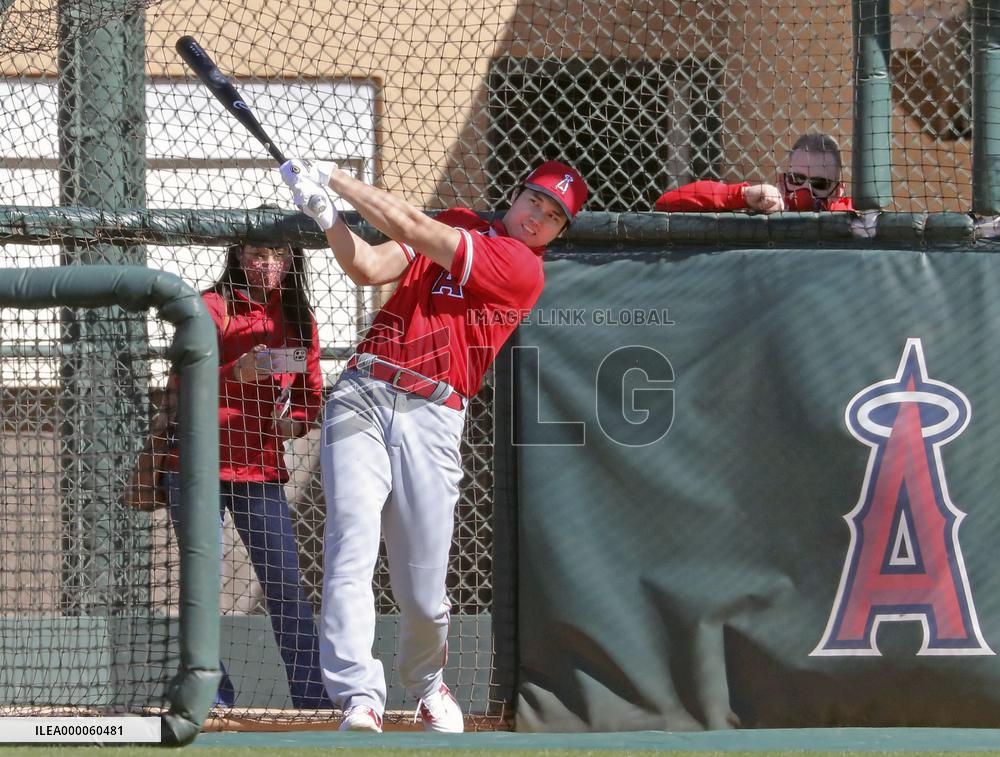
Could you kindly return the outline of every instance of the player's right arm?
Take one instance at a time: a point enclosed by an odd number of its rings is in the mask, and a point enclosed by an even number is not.
[[[350,230],[337,211],[325,188],[334,186],[330,174],[335,173],[351,178],[331,163],[312,165],[293,158],[281,166],[281,178],[293,191],[294,201],[301,211],[314,220],[325,234],[328,244],[339,264],[356,285],[380,286],[399,280],[413,258],[413,253],[394,241],[373,245]],[[341,192],[341,196],[358,209],[364,217],[364,208],[359,206],[349,194]],[[367,187],[364,183],[352,179],[352,183]]]
[[[431,218],[406,201],[386,191],[363,182],[335,166],[329,173],[328,187],[349,203],[370,223],[387,237],[397,243],[394,252],[404,254],[403,270],[412,258],[416,251],[432,260],[446,270],[450,269],[462,236],[458,230]],[[326,233],[336,255],[337,245],[349,244],[345,231],[352,236],[356,245],[358,238],[340,221]]]
[[[451,265],[462,237],[459,231],[431,218],[404,200],[386,191],[363,182],[332,164],[327,164],[321,173],[293,158],[281,166],[281,175],[286,184],[293,189],[297,205],[325,231],[328,242],[338,261],[355,283],[373,285],[389,283],[398,279],[415,256],[416,250],[447,270]],[[357,210],[362,217],[392,241],[378,245],[371,245],[351,231],[335,210],[325,192],[328,187]],[[310,177],[321,174],[325,187]],[[318,206],[313,207],[313,199],[319,200]]]
[[[327,241],[339,264],[355,284],[361,285],[378,286],[394,282],[400,278],[408,266],[411,259],[399,243],[392,241],[376,245],[371,245],[353,232],[339,216],[332,226],[325,231]]]

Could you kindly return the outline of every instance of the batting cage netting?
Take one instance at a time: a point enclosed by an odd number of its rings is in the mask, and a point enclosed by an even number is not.
[[[799,135],[818,132],[834,136],[842,151],[846,187],[851,188],[855,23],[874,27],[890,45],[892,211],[970,211],[970,15],[975,2],[856,2],[861,11],[886,15],[855,19],[851,3],[689,1],[645,2],[306,2],[302,0],[1,0],[0,268],[123,263],[163,268],[203,292],[222,276],[228,245],[245,239],[306,242],[310,296],[318,327],[324,388],[329,388],[389,291],[352,285],[307,219],[288,224],[295,209],[269,155],[192,74],[175,52],[177,38],[192,34],[232,80],[273,141],[288,156],[331,161],[431,212],[460,204],[485,213],[504,208],[527,170],[545,159],[561,159],[578,167],[592,189],[585,211],[648,212],[664,191],[698,179],[774,183]],[[170,679],[169,638],[146,656],[116,664],[129,633],[94,632],[124,607],[170,619],[176,592],[171,521],[165,508],[147,515],[121,506],[121,496],[167,385],[169,323],[106,310],[6,309],[0,320],[4,452],[0,509],[0,712],[51,707],[147,708],[155,682]],[[448,680],[475,726],[504,728],[512,717],[513,599],[493,569],[498,554],[510,565],[511,535],[495,539],[498,522],[510,518],[495,505],[494,383],[491,377],[469,408],[463,456],[465,468],[449,580],[453,611]],[[228,510],[223,517],[222,658],[236,690],[212,711],[220,718],[325,722],[333,712],[296,706],[289,694],[287,669],[247,547]],[[318,428],[287,444],[288,496],[304,597],[318,612],[322,570],[323,493],[318,478]],[[380,632],[375,649],[392,671],[396,611],[383,559],[375,577]],[[390,710],[413,708],[390,678]],[[120,674],[138,667],[142,686],[120,687]],[[41,619],[28,640],[16,630],[29,618]]]

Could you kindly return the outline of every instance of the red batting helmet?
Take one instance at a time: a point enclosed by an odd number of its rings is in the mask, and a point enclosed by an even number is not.
[[[555,200],[564,211],[568,219],[572,221],[585,203],[588,195],[588,188],[581,174],[571,167],[559,161],[552,160],[544,163],[534,169],[524,182],[524,187],[543,193]]]

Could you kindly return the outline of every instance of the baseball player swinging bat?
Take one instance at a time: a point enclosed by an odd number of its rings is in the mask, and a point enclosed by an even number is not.
[[[288,160],[270,138],[256,118],[248,105],[225,75],[219,69],[208,54],[192,36],[181,36],[174,45],[179,54],[222,105],[260,142],[280,166]],[[318,212],[325,210],[326,202],[325,198],[313,195],[308,201],[309,207]]]

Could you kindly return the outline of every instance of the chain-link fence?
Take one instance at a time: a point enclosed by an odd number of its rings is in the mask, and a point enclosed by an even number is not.
[[[1,335],[4,437],[2,513],[6,578],[0,586],[0,615],[12,624],[52,623],[54,618],[95,617],[153,611],[168,619],[176,614],[178,588],[175,538],[167,509],[145,516],[122,507],[122,495],[153,409],[162,405],[168,381],[168,365],[163,353],[173,334],[168,322],[106,310],[5,310]],[[497,727],[508,717],[509,681],[501,692],[492,672],[492,385],[490,381],[469,404],[462,453],[465,467],[449,575],[449,594],[456,618],[453,656],[457,667],[455,689],[463,693],[472,722]],[[221,606],[225,617],[223,659],[237,685],[236,699],[218,704],[217,718],[251,716],[262,722],[272,719],[329,720],[331,712],[302,710],[289,704],[286,674],[275,661],[277,650],[256,635],[267,629],[267,604],[244,538],[237,531],[231,509],[223,509]],[[12,670],[4,701],[10,712],[53,712],[57,708],[123,705],[121,698],[108,699],[98,680],[104,663],[99,650],[85,648],[98,637],[78,634],[68,637],[69,648],[53,643],[52,655],[63,655],[77,689],[51,686],[52,674],[30,665]],[[321,607],[324,503],[319,476],[319,428],[287,444],[286,462],[290,477],[285,489],[296,530],[302,586],[314,613]],[[373,293],[350,286],[345,275],[330,268],[311,272],[310,281],[321,286],[316,313],[323,339],[325,385],[331,387],[374,309]],[[226,249],[149,246],[146,251],[150,266],[173,269],[180,254],[187,258],[184,277],[204,290],[222,275]],[[380,624],[377,647],[390,665],[396,646],[395,606],[383,550],[374,577],[378,613],[390,621]],[[67,248],[7,245],[0,247],[16,267],[36,266],[71,257]],[[176,650],[166,654],[146,676],[160,680],[176,660]],[[78,244],[73,250],[96,259],[115,254],[92,244]],[[398,709],[404,704],[397,680],[391,703]],[[142,593],[139,600],[120,595],[121,591]]]
[[[725,2],[603,3],[379,3],[219,2],[110,4],[87,0],[61,4],[24,0],[5,9],[1,54],[8,116],[0,127],[1,193],[9,204],[54,205],[60,197],[56,169],[70,167],[69,109],[81,109],[90,127],[107,126],[106,142],[138,156],[149,207],[251,207],[266,201],[292,207],[262,148],[224,112],[179,60],[173,45],[182,34],[193,34],[237,85],[285,154],[337,160],[429,210],[462,202],[482,211],[506,204],[511,188],[539,159],[558,157],[577,164],[594,190],[588,210],[647,211],[663,191],[695,178],[772,181],[783,170],[793,141],[804,132],[827,132],[840,141],[849,183],[853,107],[852,4],[847,2],[758,4]],[[890,14],[894,209],[906,211],[968,210],[970,196],[970,32],[968,3],[886,2]],[[121,155],[93,153],[96,176],[118,172]],[[114,9],[137,14],[117,20]]]
[[[152,526],[149,516],[119,505],[123,474],[129,470],[133,451],[141,444],[150,375],[145,345],[121,337],[137,324],[134,316],[106,308],[99,314],[67,308],[41,311],[5,309],[0,324],[0,352],[2,356],[2,456],[0,460],[0,558],[4,566],[0,583],[0,714],[42,714],[133,710],[162,706],[166,685],[178,667],[175,620],[178,607],[178,560],[174,531]]]
[[[266,152],[221,107],[183,64],[173,48],[180,35],[193,35],[232,78],[267,130],[288,156],[331,160],[429,211],[462,203],[480,212],[504,208],[518,182],[541,159],[558,158],[578,166],[592,188],[586,211],[649,211],[663,191],[697,180],[772,182],[786,169],[790,147],[802,133],[827,132],[840,142],[847,188],[851,188],[853,89],[852,4],[673,0],[657,3],[4,0],[0,5],[0,91],[7,106],[0,120],[0,205],[202,210],[210,226],[214,211],[293,205]],[[970,29],[967,3],[888,2],[892,57],[892,211],[969,211],[971,201]],[[458,615],[488,618],[493,610],[493,418],[490,382],[469,407],[465,468],[449,586]],[[242,236],[248,226],[220,220],[211,239],[202,236],[172,246],[1,246],[2,266],[58,265],[89,262],[140,262],[176,273],[201,291],[218,279],[227,243]],[[386,293],[354,288],[324,250],[309,254],[313,297],[329,386]],[[321,578],[322,493],[317,482],[316,432],[293,443],[287,492],[294,512],[306,593],[315,607]],[[32,433],[56,427],[43,399],[54,391],[58,373],[40,373],[27,387],[5,381],[5,406],[36,410],[36,420],[6,421],[19,432],[7,439],[28,461]],[[227,525],[223,609],[230,615],[253,616],[264,611],[239,537]],[[513,690],[488,675],[468,680],[467,696],[486,702],[485,709],[507,719]],[[31,352],[33,330],[41,327],[14,314],[5,320],[4,347]],[[394,607],[383,561],[376,575],[379,612],[391,614]],[[132,378],[145,388],[163,386],[162,363],[157,373]],[[152,355],[167,336],[150,331]],[[3,492],[12,504],[25,498],[14,489]]]

